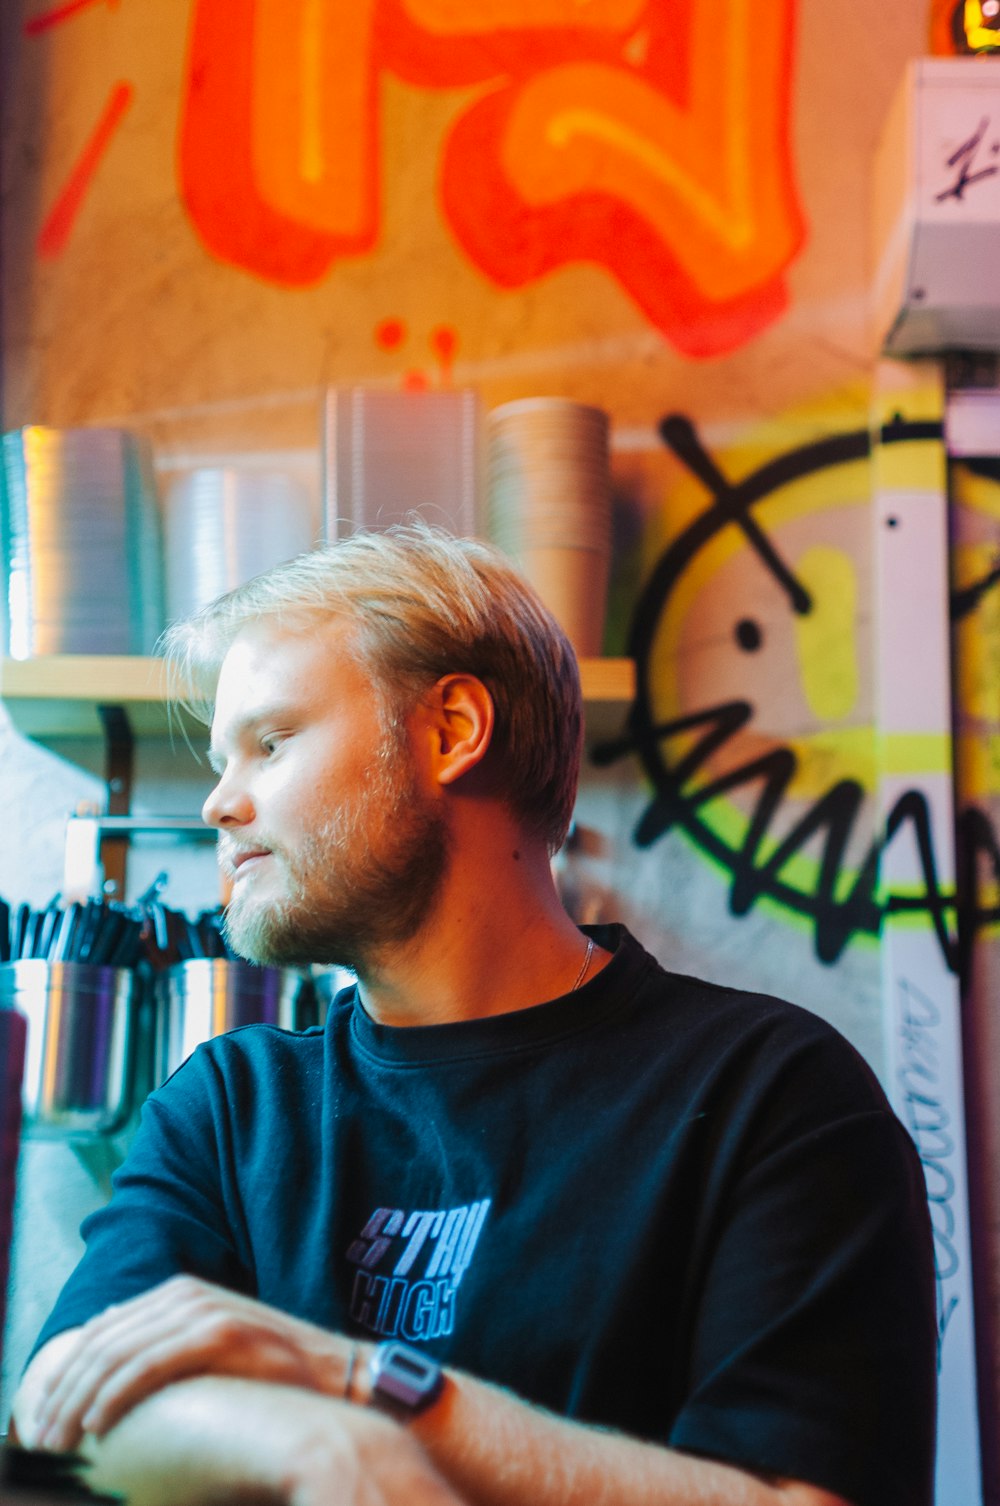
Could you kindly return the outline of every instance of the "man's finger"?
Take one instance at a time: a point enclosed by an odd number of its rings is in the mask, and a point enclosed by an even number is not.
[[[82,1419],[107,1383],[124,1370],[143,1370],[151,1353],[159,1356],[172,1343],[181,1352],[192,1343],[192,1327],[181,1333],[172,1321],[162,1313],[153,1321],[132,1321],[118,1324],[78,1347],[63,1369],[56,1387],[51,1391],[38,1412],[39,1446],[54,1449],[73,1448],[79,1442]]]
[[[195,1320],[179,1328],[166,1314],[159,1313],[156,1323],[132,1324],[104,1336],[102,1343],[84,1352],[74,1370],[65,1376],[60,1391],[50,1398],[40,1445],[55,1449],[75,1448],[83,1431],[101,1435],[144,1398],[172,1382],[205,1372],[237,1374],[307,1387],[315,1386],[315,1364],[311,1356],[296,1344],[294,1335],[282,1331],[280,1323],[250,1323],[242,1313],[220,1307],[202,1311]]]
[[[193,1308],[204,1305],[215,1289],[193,1278],[172,1279],[126,1302],[110,1307],[83,1326],[63,1363],[47,1379],[40,1396],[37,1418],[40,1429],[65,1410],[67,1397],[75,1393],[81,1383],[81,1376],[89,1374],[98,1365],[116,1362],[121,1356],[130,1354],[166,1328],[185,1332],[190,1326]]]
[[[226,1374],[296,1384],[306,1380],[304,1361],[286,1342],[266,1330],[253,1329],[230,1313],[207,1314],[203,1321],[183,1334],[170,1332],[114,1366],[95,1390],[88,1408],[79,1416],[83,1429],[100,1437],[124,1415],[147,1396],[173,1382],[203,1373]]]
[[[77,1448],[85,1432],[100,1436],[148,1396],[171,1383],[203,1373],[231,1374],[329,1392],[330,1352],[335,1337],[249,1298],[189,1277],[176,1277],[147,1293],[113,1308],[86,1324],[38,1410],[38,1446],[53,1449]]]

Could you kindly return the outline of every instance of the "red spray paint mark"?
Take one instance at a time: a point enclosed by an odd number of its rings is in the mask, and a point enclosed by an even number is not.
[[[70,174],[68,181],[50,211],[39,233],[37,248],[40,257],[52,257],[59,255],[65,247],[89,185],[114,132],[132,101],[134,91],[129,83],[119,83],[112,91],[101,117]]]
[[[442,388],[450,387],[455,354],[458,347],[458,335],[451,326],[441,325],[431,331],[429,342],[435,361],[439,383]],[[408,340],[408,331],[405,321],[397,317],[386,317],[375,326],[373,334],[376,345],[382,350],[390,352],[401,349]],[[407,391],[426,391],[432,387],[432,374],[418,368],[409,368],[403,375],[401,380],[403,389]]]
[[[69,0],[64,4],[31,18],[25,22],[23,29],[24,35],[30,37],[41,33],[69,19],[76,13],[93,4],[101,3],[101,0]],[[116,9],[119,0],[106,0],[109,9]]]
[[[406,327],[404,322],[397,318],[386,318],[377,325],[375,331],[375,341],[380,348],[387,351],[398,349],[406,339]]]
[[[442,385],[446,387],[450,385],[454,360],[458,342],[455,330],[449,326],[439,326],[431,333],[431,348],[438,360]]]

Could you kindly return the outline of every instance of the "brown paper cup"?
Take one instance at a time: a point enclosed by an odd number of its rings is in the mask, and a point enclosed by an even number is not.
[[[522,549],[517,556],[519,568],[564,630],[579,658],[598,657],[602,651],[605,620],[609,565],[609,551],[560,546]]]

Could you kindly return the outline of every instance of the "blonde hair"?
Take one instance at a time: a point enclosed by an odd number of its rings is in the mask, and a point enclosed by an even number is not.
[[[225,654],[242,628],[263,618],[293,626],[340,616],[352,624],[359,661],[369,670],[382,698],[396,714],[444,675],[461,671],[476,676],[488,688],[494,704],[495,726],[490,758],[498,788],[528,830],[542,838],[553,853],[566,838],[575,799],[584,729],[578,664],[566,636],[533,589],[499,550],[419,523],[357,534],[295,558],[254,578],[167,629],[160,642],[176,685],[188,687],[183,699],[206,721],[211,719],[208,707]]]

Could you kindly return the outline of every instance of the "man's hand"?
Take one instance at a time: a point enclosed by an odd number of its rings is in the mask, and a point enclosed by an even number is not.
[[[419,1506],[463,1506],[406,1430],[378,1413],[287,1386],[208,1376],[173,1384],[138,1405],[101,1440],[86,1438],[84,1448],[92,1463],[87,1482],[94,1488],[122,1492],[132,1506],[252,1506]]]
[[[125,1414],[151,1394],[181,1379],[209,1374],[280,1383],[339,1397],[344,1394],[349,1341],[253,1300],[188,1276],[180,1276],[120,1305],[111,1307],[76,1331],[75,1340],[42,1386],[30,1441],[37,1447],[63,1451],[77,1448],[84,1433],[102,1436]]]

